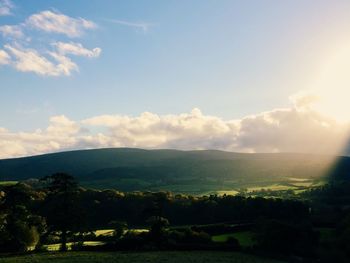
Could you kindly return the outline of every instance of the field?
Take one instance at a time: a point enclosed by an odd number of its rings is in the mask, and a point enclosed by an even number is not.
[[[237,239],[239,243],[242,247],[248,247],[254,245],[253,235],[252,232],[246,231],[242,232],[238,232],[229,234],[216,235],[212,237],[212,240],[215,242],[225,242],[227,241],[229,237],[233,237]]]
[[[17,181],[0,181],[0,186],[6,186],[13,185],[19,182]]]
[[[34,254],[22,256],[17,256],[0,258],[0,263],[39,263],[43,262],[60,263],[76,263],[80,262],[89,263],[103,263],[107,262],[112,263],[122,263],[126,262],[135,263],[143,263],[150,262],[155,263],[159,262],[176,263],[184,263],[188,262],[195,263],[229,263],[276,263],[281,261],[265,259],[239,253],[229,252],[220,252],[196,251],[194,252],[144,252],[142,253],[138,252],[132,253],[110,252],[78,252]]]
[[[317,228],[316,231],[317,229],[320,233],[320,241],[323,242],[331,241],[335,239],[335,230],[332,228]]]
[[[44,248],[49,251],[59,251],[60,249],[61,244],[57,243],[57,244],[44,245]],[[97,246],[105,244],[105,242],[97,241],[85,241],[83,242],[84,246]],[[74,243],[72,242],[68,242],[67,245],[68,250],[71,250]]]
[[[98,237],[99,236],[112,236],[114,231],[113,229],[101,229],[95,231],[95,235]],[[56,243],[54,244],[50,244],[42,246],[48,251],[59,251],[61,243]],[[97,241],[84,241],[83,244],[85,246],[97,246],[105,244],[105,242]],[[137,228],[133,229],[130,229],[127,231],[135,233],[147,232],[150,230],[146,229]],[[68,250],[71,250],[74,243],[72,242],[68,242],[67,245]]]

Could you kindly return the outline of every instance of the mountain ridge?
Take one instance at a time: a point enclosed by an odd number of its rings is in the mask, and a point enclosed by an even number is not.
[[[76,176],[82,185],[97,188],[114,188],[125,191],[144,190],[168,190],[178,192],[184,191],[188,192],[192,189],[210,190],[233,189],[255,185],[275,184],[281,181],[286,182],[291,178],[298,178],[308,180],[314,180],[323,179],[329,175],[331,171],[337,171],[334,176],[341,178],[349,177],[346,170],[350,170],[350,157],[299,153],[241,153],[216,150],[192,150],[188,151],[168,149],[154,149],[150,150],[135,148],[105,148],[101,149],[77,150],[26,157],[4,159],[0,160],[0,181],[26,180],[32,178],[39,178],[57,172],[66,172]]]

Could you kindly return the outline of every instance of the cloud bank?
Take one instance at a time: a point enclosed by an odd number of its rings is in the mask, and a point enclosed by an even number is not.
[[[304,103],[301,108],[294,106],[283,109],[276,109],[235,120],[224,120],[218,117],[206,115],[196,108],[190,112],[176,115],[159,115],[149,112],[145,112],[136,117],[119,115],[101,115],[82,120],[71,120],[64,115],[51,117],[49,126],[45,129],[38,129],[32,132],[12,132],[4,128],[0,128],[0,158],[5,158],[41,154],[51,152],[66,150],[111,147],[170,148],[187,150],[200,149],[214,149],[244,152],[293,152],[339,154],[349,138],[349,124],[341,124],[330,118],[320,114],[306,107]]]

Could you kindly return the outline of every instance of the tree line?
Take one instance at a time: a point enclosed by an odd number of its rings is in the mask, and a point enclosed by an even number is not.
[[[0,187],[0,248],[2,252],[22,252],[31,249],[41,250],[43,245],[55,242],[61,242],[61,250],[67,250],[67,241],[81,243],[85,240],[92,240],[98,238],[93,234],[96,229],[114,228],[113,236],[105,238],[105,245],[102,249],[143,249],[148,248],[163,249],[241,249],[238,241],[234,238],[228,239],[226,243],[220,245],[211,243],[211,235],[235,231],[241,226],[254,233],[255,243],[249,251],[253,253],[261,253],[271,255],[297,255],[305,257],[317,257],[320,247],[327,245],[332,246],[339,258],[347,258],[346,253],[340,253],[338,247],[347,248],[346,241],[349,235],[341,235],[341,239],[330,244],[320,243],[320,234],[314,227],[328,216],[326,208],[322,208],[317,201],[328,195],[337,191],[329,187],[310,191],[304,194],[310,197],[316,195],[318,199],[309,198],[307,202],[303,201],[274,198],[222,195],[193,196],[166,192],[120,192],[114,189],[98,190],[81,188],[73,176],[63,173],[57,173],[28,184],[22,183]],[[336,231],[344,231],[349,234],[350,225],[346,216],[348,212],[344,210],[342,215],[337,218]],[[126,229],[139,228],[148,228],[150,231],[136,235]],[[337,192],[344,193],[342,188]]]

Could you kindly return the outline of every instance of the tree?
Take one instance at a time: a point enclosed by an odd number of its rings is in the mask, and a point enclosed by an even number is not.
[[[20,252],[27,251],[31,247],[35,247],[39,242],[41,234],[45,231],[45,220],[41,217],[33,214],[30,210],[30,205],[32,200],[33,190],[27,185],[19,183],[13,186],[9,186],[5,191],[4,197],[1,201],[1,207],[2,213],[0,218],[1,222],[0,229],[0,246],[3,251]]]
[[[118,240],[122,237],[124,233],[128,228],[128,226],[126,222],[114,221],[112,221],[108,224],[114,229],[113,236]]]
[[[290,255],[307,256],[311,256],[314,252],[314,247],[316,246],[318,239],[317,233],[313,231],[312,226],[307,223],[293,223],[284,221],[272,220],[260,220],[255,229],[255,239],[257,243],[257,247],[268,253],[273,254]]]
[[[167,198],[167,194],[163,192],[158,192],[160,193],[154,193],[154,198],[153,203],[151,208],[147,209],[146,213],[147,212],[152,215],[147,221],[150,225],[151,226],[150,233],[151,238],[153,239],[158,247],[160,246],[165,235],[165,230],[169,225],[169,221],[165,218],[161,215],[163,215],[163,210],[165,202],[166,204]]]
[[[44,206],[42,211],[45,213],[50,231],[59,231],[61,235],[61,251],[67,251],[67,242],[68,234],[80,231],[84,228],[83,212],[79,204],[78,193],[79,193],[78,184],[72,175],[64,173],[56,173],[50,176],[45,177],[40,180],[46,184],[46,190],[48,191]]]

